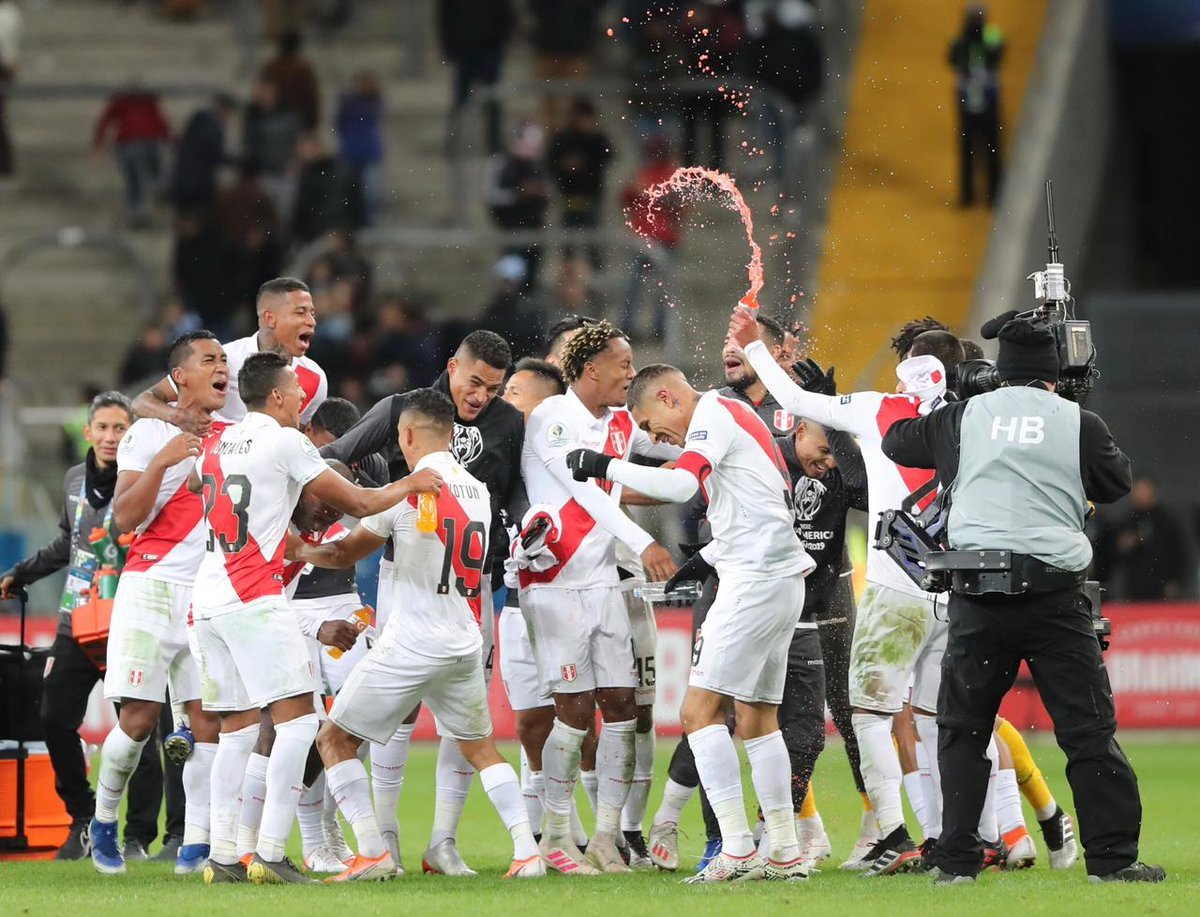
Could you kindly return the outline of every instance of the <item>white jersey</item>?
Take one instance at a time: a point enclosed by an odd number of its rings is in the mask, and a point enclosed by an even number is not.
[[[124,570],[141,573],[158,580],[191,587],[204,554],[206,531],[203,520],[203,504],[201,496],[190,492],[186,484],[196,461],[187,458],[164,472],[152,510],[138,528]],[[168,441],[182,432],[177,426],[161,420],[142,417],[132,425],[118,448],[117,458],[118,472],[145,472],[153,459]],[[213,433],[219,433],[227,424],[214,422]]]
[[[721,577],[775,578],[808,573],[815,565],[795,535],[789,473],[771,432],[753,410],[742,403],[709,390],[700,398],[688,429],[684,451],[676,466],[696,476],[708,501],[707,517],[712,527],[713,541],[702,551]]]
[[[248,356],[260,352],[256,333],[223,345],[228,363],[228,383],[225,405],[218,415],[229,422],[239,422],[246,416],[247,410],[240,396],[238,385],[238,375]],[[291,358],[290,368],[294,370],[305,393],[301,414],[301,424],[307,424],[328,394],[328,384],[326,374],[316,362],[306,356]]]
[[[547,545],[560,563],[542,573],[521,572],[521,589],[550,584],[559,588],[582,589],[618,585],[615,547],[617,536],[638,556],[654,541],[619,509],[621,485],[600,479],[574,483],[565,459],[569,452],[583,447],[625,460],[634,454],[674,460],[680,452],[675,447],[654,445],[647,434],[635,425],[632,415],[626,408],[609,408],[597,419],[570,389],[565,395],[548,397],[535,408],[527,423],[521,466],[530,505],[548,504],[557,508],[562,525],[558,540]]]
[[[288,524],[304,486],[329,469],[310,441],[297,429],[281,427],[273,418],[261,412],[250,412],[244,420],[207,439],[195,467],[202,481],[206,530],[206,552],[197,575],[193,601],[195,618],[213,617],[232,611],[261,597],[284,594],[284,551]]]
[[[437,658],[472,655],[480,659],[483,643],[481,624],[483,612],[492,613],[490,587],[483,574],[489,551],[488,539],[491,523],[491,502],[487,487],[462,467],[448,451],[425,455],[412,472],[428,467],[440,472],[444,483],[438,498],[438,520],[435,532],[421,532],[416,529],[418,496],[412,496],[383,513],[361,519],[361,526],[381,538],[393,537],[395,546],[390,619],[379,641],[428,657]]]

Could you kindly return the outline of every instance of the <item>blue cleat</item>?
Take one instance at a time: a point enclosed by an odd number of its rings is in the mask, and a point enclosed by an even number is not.
[[[707,840],[702,856],[696,868],[697,875],[704,871],[712,860],[721,854],[722,850],[722,840],[719,838]]]
[[[116,822],[105,823],[93,818],[91,822],[91,832],[92,842],[91,857],[95,869],[103,875],[121,875],[127,872],[125,862],[118,843],[118,826]]]
[[[187,844],[180,847],[175,861],[174,874],[179,875],[188,875],[202,871],[210,855],[210,844]]]
[[[168,735],[163,741],[164,752],[168,759],[178,765],[182,766],[192,754],[195,743],[194,735],[187,724],[180,726],[177,730]]]

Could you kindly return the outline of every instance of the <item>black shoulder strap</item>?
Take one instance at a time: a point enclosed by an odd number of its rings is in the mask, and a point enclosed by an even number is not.
[[[900,508],[907,513],[911,513],[914,507],[918,505],[924,498],[935,491],[938,486],[938,480],[936,475],[929,479],[926,483],[908,495],[902,503]]]

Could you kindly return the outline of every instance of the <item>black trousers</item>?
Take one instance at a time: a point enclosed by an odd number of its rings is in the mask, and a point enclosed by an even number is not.
[[[972,204],[975,198],[974,185],[974,169],[978,156],[984,160],[987,178],[986,192],[988,204],[994,203],[997,196],[1001,174],[999,123],[999,113],[996,107],[977,113],[969,112],[961,108],[959,112],[960,156],[960,201],[964,206]]]
[[[859,747],[852,725],[852,711],[848,691],[848,675],[851,647],[856,618],[856,608],[850,576],[842,576],[839,580],[826,609],[819,612],[817,622],[825,674],[825,697],[835,725],[842,738],[856,788],[859,793],[865,793],[865,786],[862,779]]]
[[[977,829],[990,769],[986,749],[1001,700],[1013,684],[1021,660],[1026,661],[1055,727],[1056,740],[1067,756],[1067,777],[1071,786],[1088,874],[1101,875],[1123,868],[1137,859],[1142,807],[1135,773],[1115,738],[1116,723],[1112,691],[1092,622],[1088,601],[1081,591],[1075,589],[1022,596],[952,596],[949,605],[950,624],[938,704],[939,750],[943,800],[943,829],[935,854],[935,866],[960,876],[978,873],[983,847]]]

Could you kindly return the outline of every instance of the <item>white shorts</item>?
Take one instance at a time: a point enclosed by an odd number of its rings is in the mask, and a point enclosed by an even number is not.
[[[300,631],[293,611],[284,596],[268,596],[212,618],[196,617],[190,632],[193,651],[197,658],[201,674],[201,698],[204,709],[224,713],[260,709],[278,700],[316,692],[317,682],[308,645],[310,641]]]
[[[579,590],[546,586],[538,586],[522,592],[521,599],[533,647],[541,693],[583,693],[599,688],[636,688],[638,681],[634,665],[629,617],[621,590],[615,586]]]
[[[505,607],[501,613],[499,623],[500,671],[506,693],[511,707],[516,711],[553,706],[553,698],[540,692],[537,666],[524,614],[519,608]]]
[[[931,712],[936,711],[941,677],[941,662],[945,652],[948,632],[945,604],[938,614],[935,601],[875,584],[868,584],[858,608],[849,664],[849,699],[852,706],[890,714],[900,713],[911,678],[910,704],[915,708]]]
[[[788,653],[804,601],[804,575],[798,574],[776,579],[745,579],[724,577],[719,584],[714,601],[696,636],[689,685],[749,703],[779,704],[782,700],[787,668]]]
[[[622,582],[621,589],[629,619],[637,684],[635,691],[635,703],[639,706],[651,706],[655,703],[657,631],[654,608],[651,602],[634,594],[635,589],[645,586],[645,580],[630,579]]]
[[[434,715],[441,735],[461,741],[478,740],[491,735],[492,727],[480,657],[474,653],[463,656],[436,658],[416,653],[390,639],[374,645],[364,659],[353,669],[335,700],[328,717],[344,731],[361,739],[385,745],[418,703],[424,703]]]
[[[104,681],[104,696],[111,701],[126,698],[163,703],[169,686],[172,699],[183,702],[199,699],[201,695],[199,670],[188,645],[187,618],[191,597],[191,587],[159,580],[142,573],[132,571],[120,577],[114,601],[107,648],[107,666]]]
[[[307,638],[318,677],[320,694],[334,695],[339,691],[355,664],[365,656],[369,649],[366,639],[360,636],[353,648],[335,659],[329,652],[330,648],[320,643],[314,638]],[[354,614],[364,606],[361,599],[355,592],[342,595],[315,598],[291,599],[291,606],[297,613],[325,621],[332,620],[359,621]]]

